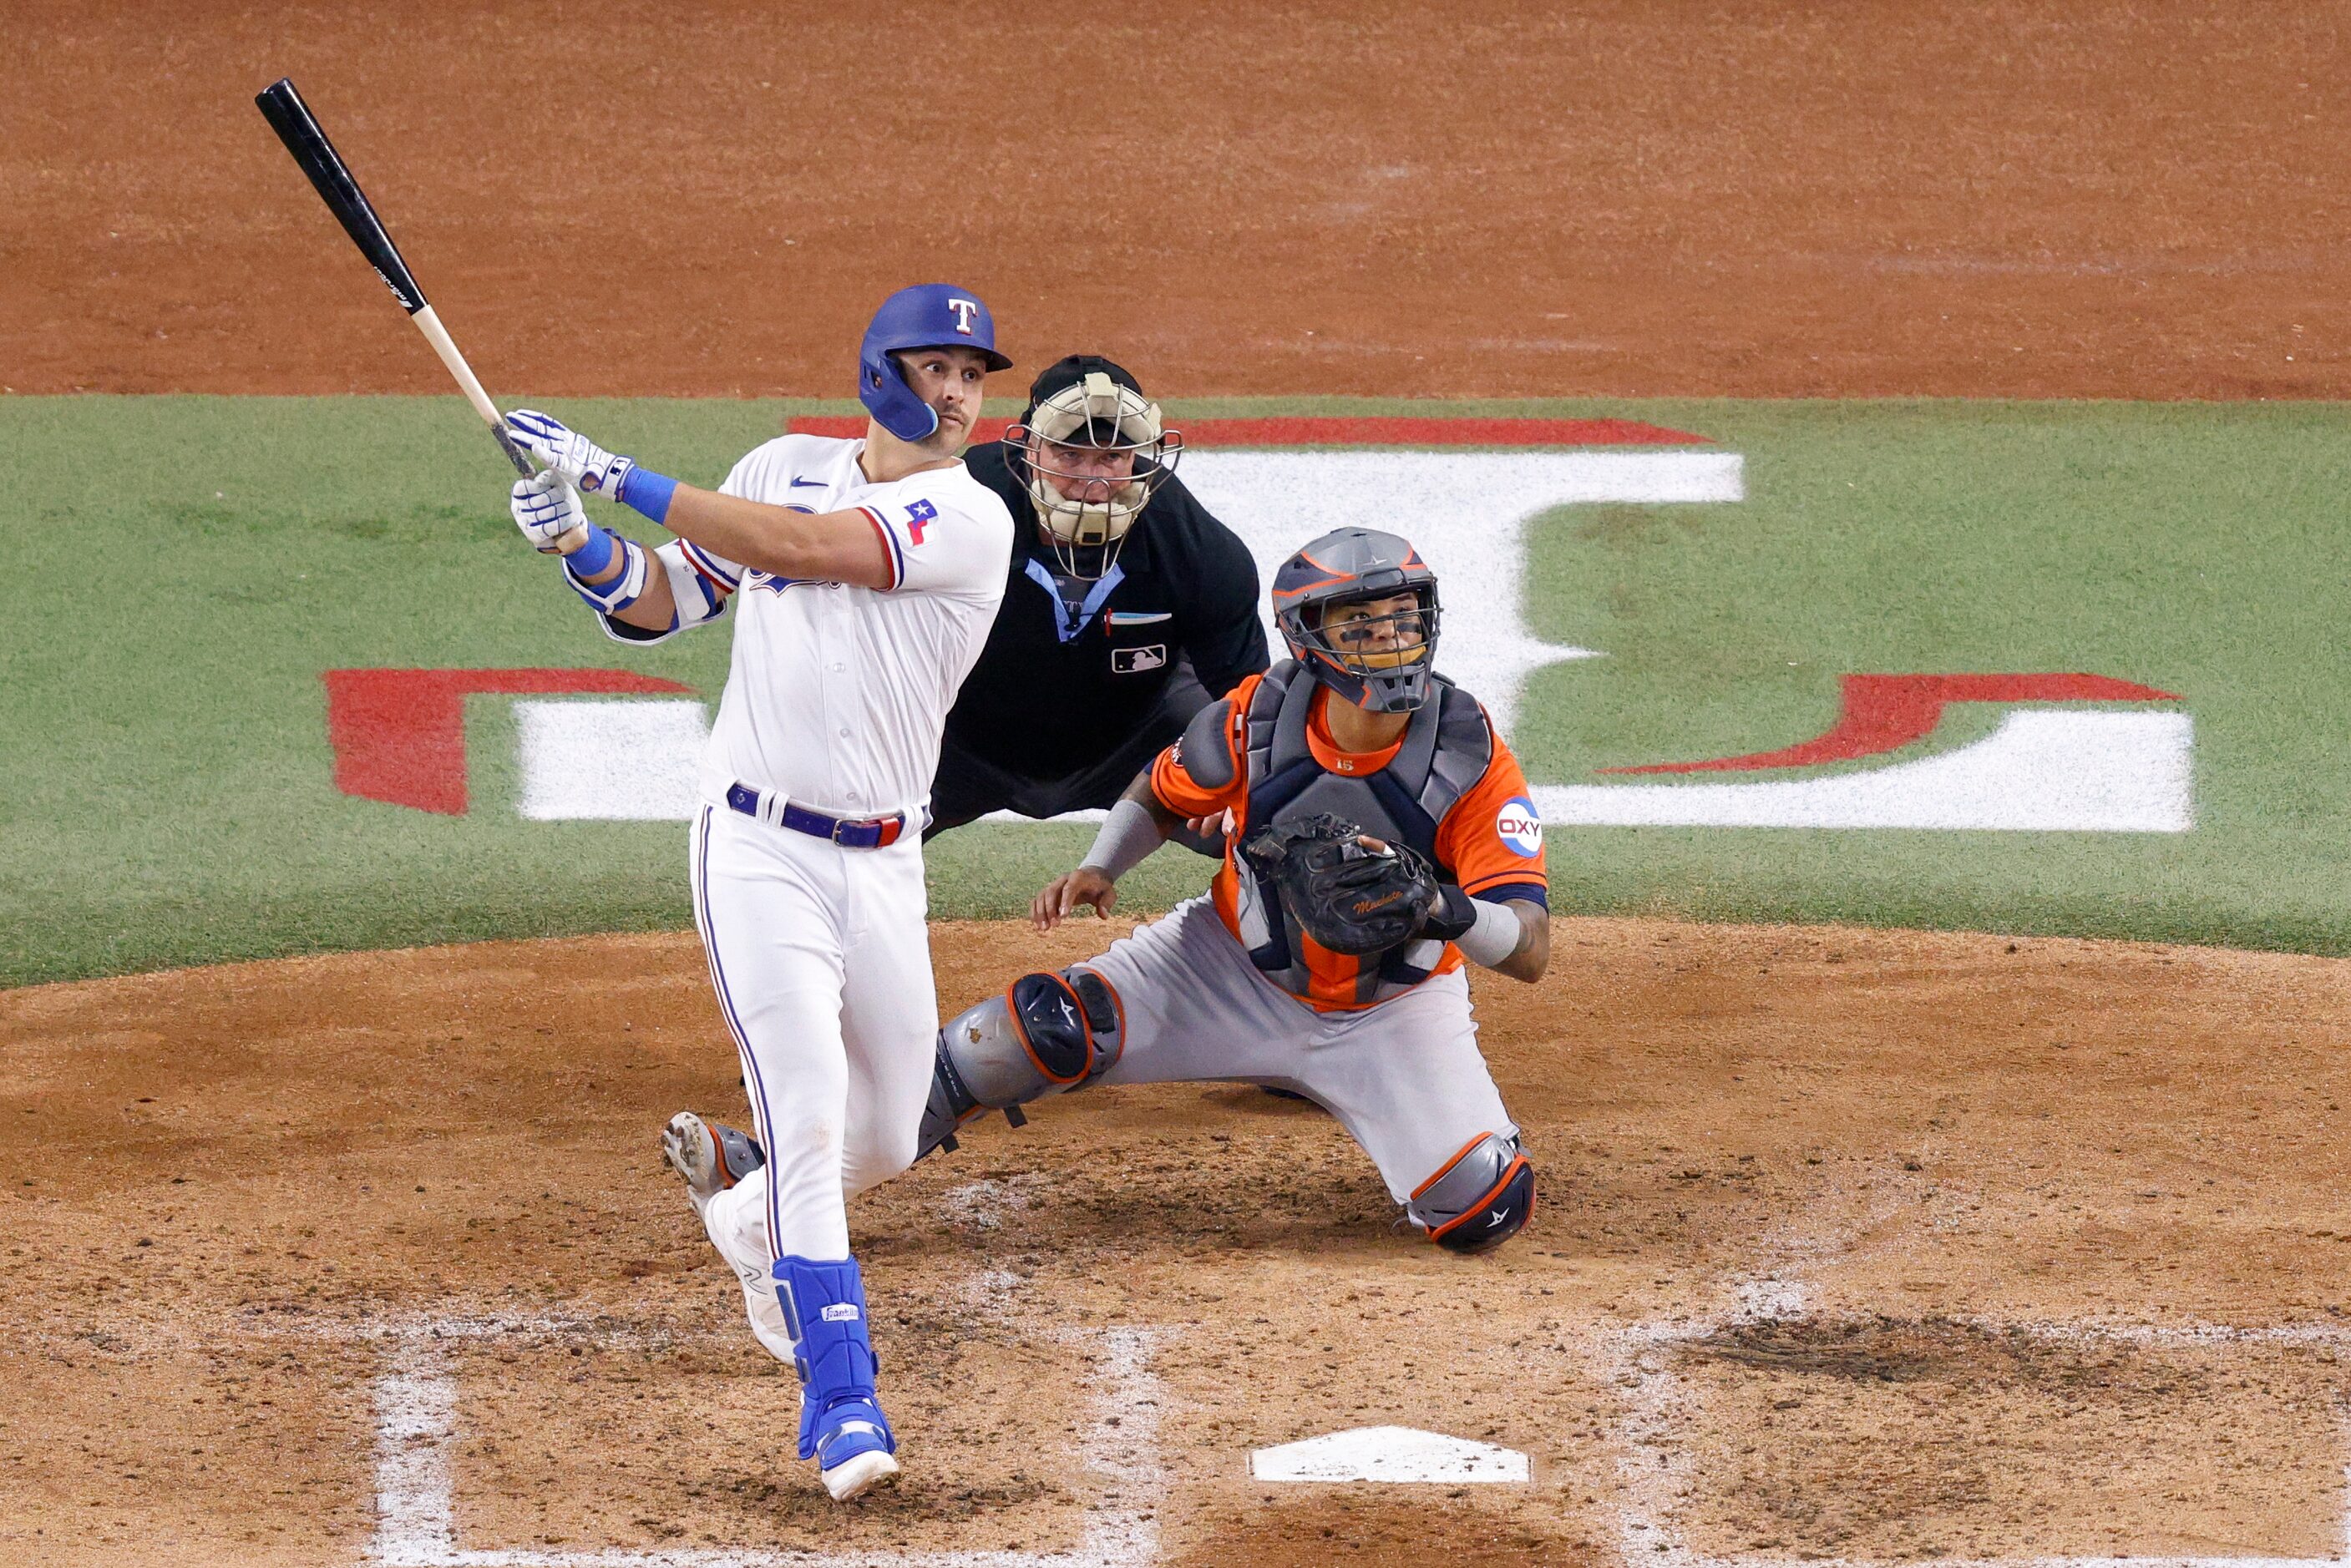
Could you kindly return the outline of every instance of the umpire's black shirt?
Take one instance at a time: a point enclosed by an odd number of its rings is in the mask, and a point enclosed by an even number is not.
[[[1214,698],[1269,665],[1268,649],[1258,611],[1259,578],[1248,546],[1202,506],[1173,474],[1159,486],[1130,531],[1110,573],[1073,608],[1054,585],[1055,556],[1022,482],[1011,471],[1001,441],[970,448],[964,458],[972,475],[1001,497],[1016,522],[1008,587],[987,643],[946,720],[946,732],[956,745],[1021,778],[1058,779],[1101,762],[1135,732],[1158,701],[1181,657],[1188,654],[1195,674]]]

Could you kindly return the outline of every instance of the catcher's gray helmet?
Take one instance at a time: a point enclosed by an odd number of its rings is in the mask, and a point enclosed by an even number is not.
[[[1289,558],[1277,572],[1271,589],[1276,622],[1294,658],[1347,700],[1374,711],[1398,712],[1419,708],[1427,699],[1440,625],[1437,577],[1408,542],[1392,534],[1360,528],[1343,528],[1321,535]],[[1351,603],[1395,597],[1410,593],[1415,607],[1348,622],[1334,639],[1328,623],[1332,610]]]

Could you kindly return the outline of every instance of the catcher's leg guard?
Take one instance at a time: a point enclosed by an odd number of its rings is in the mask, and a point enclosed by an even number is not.
[[[1486,1132],[1472,1141],[1412,1194],[1406,1207],[1407,1216],[1438,1245],[1461,1253],[1477,1253],[1498,1245],[1523,1228],[1532,1214],[1535,1199],[1534,1170],[1516,1141]]]
[[[1004,994],[981,1002],[949,1021],[938,1034],[933,1086],[918,1138],[917,1159],[940,1147],[954,1148],[956,1128],[985,1109],[1002,1109],[1016,1126],[1022,1121],[1018,1106],[1047,1094],[1079,1087],[1115,1064],[1123,1047],[1123,1013],[1114,992],[1100,975],[1086,968],[1073,968],[1061,973],[1033,972],[1019,978]]]

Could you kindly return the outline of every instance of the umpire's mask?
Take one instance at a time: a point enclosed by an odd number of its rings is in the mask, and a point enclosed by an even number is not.
[[[1031,387],[1029,406],[1003,436],[1008,460],[1026,488],[1063,571],[1079,577],[1099,577],[1112,569],[1125,537],[1153,493],[1173,471],[1184,447],[1181,431],[1163,429],[1160,406],[1145,400],[1133,375],[1100,356],[1071,356],[1046,369]]]

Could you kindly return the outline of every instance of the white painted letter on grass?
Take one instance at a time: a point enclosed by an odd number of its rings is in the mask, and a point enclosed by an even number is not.
[[[683,820],[694,815],[700,757],[710,731],[706,707],[699,701],[623,699],[605,701],[527,701],[515,703],[521,778],[519,812],[526,819]]]

